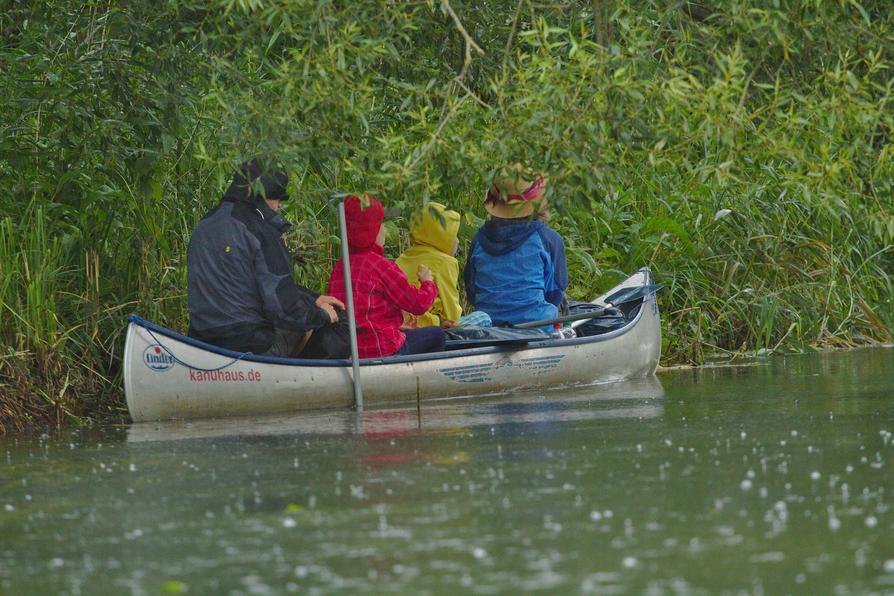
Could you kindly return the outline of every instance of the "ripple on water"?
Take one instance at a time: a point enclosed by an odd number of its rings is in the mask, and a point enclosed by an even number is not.
[[[882,549],[890,523],[892,479],[884,473],[893,445],[894,412],[879,407],[878,394],[863,395],[866,374],[821,375],[813,386],[804,373],[764,367],[757,376],[665,381],[671,399],[651,399],[658,415],[599,418],[599,411],[617,411],[618,396],[609,391],[583,406],[570,399],[493,400],[483,411],[473,401],[423,405],[420,421],[414,407],[314,415],[328,424],[305,424],[266,435],[159,438],[128,442],[79,440],[72,450],[48,436],[40,446],[8,447],[6,460],[15,475],[0,480],[0,593],[24,586],[37,593],[82,591],[156,593],[164,580],[179,581],[190,593],[363,592],[514,591],[624,593],[749,592],[756,565],[764,571],[760,587],[768,594],[825,586],[856,594],[894,586],[894,558]],[[390,436],[363,433],[356,421],[387,417]],[[530,401],[535,413],[516,416]],[[9,535],[24,539],[10,547]],[[220,423],[203,425],[212,434]],[[55,446],[46,458],[42,446]]]

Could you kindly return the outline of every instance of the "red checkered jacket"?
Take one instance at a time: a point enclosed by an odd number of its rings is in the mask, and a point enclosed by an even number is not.
[[[424,314],[433,304],[438,294],[437,286],[431,281],[424,282],[419,289],[410,284],[406,276],[394,262],[385,258],[383,248],[375,244],[368,249],[350,254],[350,261],[353,297],[357,327],[358,349],[360,358],[382,357],[395,354],[405,342],[405,335],[399,329],[403,322],[403,310],[419,316]],[[328,294],[346,302],[342,260],[336,263],[330,276]]]

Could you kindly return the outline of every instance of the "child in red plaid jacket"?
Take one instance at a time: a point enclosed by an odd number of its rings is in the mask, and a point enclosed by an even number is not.
[[[385,209],[375,197],[362,198],[350,196],[345,199],[345,208],[353,299],[356,320],[359,357],[366,358],[412,354],[444,350],[446,335],[439,327],[430,327],[401,331],[403,311],[422,316],[432,305],[439,293],[428,267],[420,266],[417,274],[421,284],[419,288],[414,287],[400,268],[392,261],[384,257],[384,229],[382,225]],[[342,259],[335,264],[330,276],[328,293],[342,301],[346,299]]]

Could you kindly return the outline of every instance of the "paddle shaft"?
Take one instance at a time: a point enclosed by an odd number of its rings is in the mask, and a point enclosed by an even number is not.
[[[600,316],[605,313],[606,308],[602,308],[585,312],[566,315],[549,319],[522,323],[512,325],[513,328],[522,329],[532,328],[555,324],[592,318]]]
[[[348,317],[353,373],[353,385],[356,410],[363,410],[363,400],[359,366],[359,359],[356,326],[350,268],[349,253],[346,228],[346,221],[344,201],[343,199],[338,202],[338,209],[341,241],[343,268],[346,296],[346,305]]]

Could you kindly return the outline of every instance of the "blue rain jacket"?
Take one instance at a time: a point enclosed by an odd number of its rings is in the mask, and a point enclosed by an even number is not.
[[[538,220],[490,218],[478,231],[473,239],[464,271],[465,288],[468,299],[475,309],[485,311],[492,319],[494,324],[509,323],[514,324],[556,317],[568,283],[564,244],[559,234]]]

